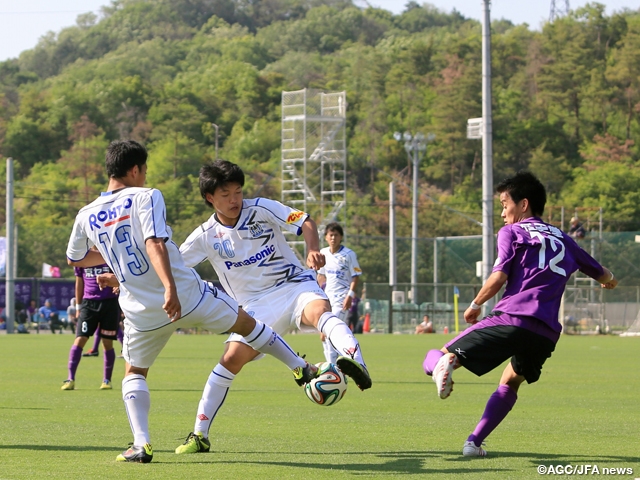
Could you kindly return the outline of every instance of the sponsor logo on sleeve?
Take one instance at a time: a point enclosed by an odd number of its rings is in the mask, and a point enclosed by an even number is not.
[[[286,221],[286,223],[291,224],[296,222],[305,215],[305,213],[301,211],[296,211],[291,213],[290,213]]]

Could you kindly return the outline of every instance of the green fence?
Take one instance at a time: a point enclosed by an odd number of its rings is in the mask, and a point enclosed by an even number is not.
[[[365,283],[363,287],[364,297],[359,305],[361,317],[368,314],[372,333],[413,333],[417,324],[421,322],[423,315],[428,314],[438,334],[447,330],[452,333],[456,331],[456,314],[454,292],[458,290],[458,329],[463,330],[467,327],[462,315],[479,290],[480,285],[424,284],[417,284],[418,298],[429,299],[419,304],[393,301],[409,298],[410,284],[400,284],[395,287],[395,295],[388,284]],[[620,286],[614,290],[604,290],[599,285],[581,284],[572,278],[567,287],[560,316],[562,321],[575,322],[581,333],[604,331],[607,325],[613,333],[625,331],[636,319],[640,311],[640,287],[632,286]],[[391,316],[388,308],[392,305]]]

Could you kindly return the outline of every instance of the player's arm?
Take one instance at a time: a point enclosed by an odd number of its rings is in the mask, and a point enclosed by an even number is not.
[[[307,217],[301,227],[303,237],[305,241],[307,252],[307,266],[315,270],[319,269],[325,265],[325,257],[320,252],[320,243],[317,229],[317,225],[314,220],[309,217]]]
[[[119,288],[119,282],[115,274],[111,273],[100,273],[96,278],[98,284],[101,290],[105,288],[110,287],[114,289]]]
[[[76,309],[76,314],[79,318],[80,310],[80,306],[82,302],[83,298],[84,288],[84,280],[82,276],[76,276],[75,287]]]
[[[355,293],[358,283],[359,279],[359,275],[353,276],[350,285],[348,294],[347,294],[343,303],[343,310],[349,310],[351,307],[353,298],[355,297]]]
[[[145,243],[147,253],[156,273],[163,285],[165,290],[165,301],[163,308],[172,322],[178,320],[181,316],[181,305],[178,296],[174,278],[171,271],[171,267],[168,253],[164,239],[153,237],[147,239]]]
[[[326,276],[323,274],[318,273],[317,276],[317,281],[318,283],[321,287],[326,284]]]
[[[507,275],[501,271],[494,271],[489,277],[478,293],[470,306],[466,310],[464,314],[465,321],[472,324],[476,323],[481,311],[480,306],[493,297],[498,293],[507,280]]]
[[[84,258],[78,261],[71,260],[71,259],[67,257],[68,265],[76,267],[88,267],[100,265],[106,263],[100,252],[94,249],[90,249],[87,253]]]
[[[610,270],[605,267],[602,267],[604,272],[601,276],[594,279],[599,283],[600,283],[602,288],[608,289],[612,289],[616,287],[619,281],[614,277],[614,274]]]

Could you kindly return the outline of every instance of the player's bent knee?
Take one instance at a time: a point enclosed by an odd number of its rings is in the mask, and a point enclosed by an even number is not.
[[[243,336],[249,335],[255,327],[256,323],[255,319],[249,315],[243,310],[239,308],[238,312],[238,316],[235,323],[229,330],[230,333],[236,333]]]

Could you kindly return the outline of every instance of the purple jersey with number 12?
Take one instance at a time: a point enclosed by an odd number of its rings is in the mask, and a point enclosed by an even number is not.
[[[535,216],[501,228],[497,237],[497,257],[493,270],[504,272],[508,278],[503,296],[493,309],[518,317],[532,317],[543,322],[555,332],[560,332],[562,328],[558,320],[558,314],[563,293],[567,282],[572,273],[578,270],[593,278],[601,277],[604,272],[602,266],[585,251],[569,236],[556,227],[548,224]]]

